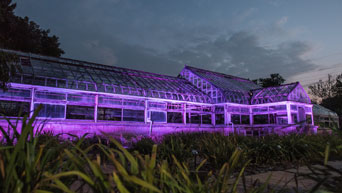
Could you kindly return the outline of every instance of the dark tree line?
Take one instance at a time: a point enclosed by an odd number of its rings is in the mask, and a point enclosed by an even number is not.
[[[15,15],[13,10],[16,8],[16,4],[11,2],[13,0],[0,0],[0,48],[2,48],[38,54],[57,57],[61,56],[65,52],[59,47],[60,45],[59,40],[57,36],[53,35],[49,35],[50,31],[49,29],[45,30],[40,28],[40,26],[33,21],[30,21],[28,17],[23,18]],[[10,76],[17,71],[20,70],[18,65],[19,58],[13,54],[9,54],[5,52],[0,52],[0,88],[6,88],[6,84],[9,80]]]
[[[335,112],[341,117],[342,115],[342,73],[340,74],[334,78],[330,75],[328,75],[328,80],[324,81],[320,80],[316,83],[310,86],[309,85],[310,93],[313,95],[320,98],[321,100],[320,106],[321,105]]]
[[[285,80],[280,74],[276,73],[277,74],[270,74],[270,77],[268,78],[261,78],[253,80],[253,82],[254,82],[259,85],[263,87],[264,88],[274,86],[279,86],[285,82]]]
[[[11,2],[13,0],[1,0],[0,3],[0,47],[3,48],[22,51],[25,52],[35,53],[50,56],[60,57],[65,52],[59,47],[60,45],[58,37],[54,35],[50,36],[50,29],[45,30],[40,28],[40,26],[33,21],[30,21],[28,17],[24,17],[24,18],[14,15],[14,9],[16,8],[16,4]]]

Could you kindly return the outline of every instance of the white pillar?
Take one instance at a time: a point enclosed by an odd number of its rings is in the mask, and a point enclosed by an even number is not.
[[[287,103],[286,106],[288,120],[288,124],[292,124],[293,122],[291,114],[291,107],[289,103]]]
[[[250,125],[251,127],[254,123],[253,116],[253,108],[251,107],[250,106],[249,111]]]
[[[31,92],[31,96],[30,111],[30,117],[34,116],[33,115],[34,109],[34,100],[35,92],[35,88],[32,88]]]
[[[94,120],[96,124],[98,117],[97,119],[98,107],[98,95],[95,95],[95,103],[94,116]]]
[[[186,124],[186,114],[187,116],[186,111],[186,105],[184,102],[183,107],[183,123]]]
[[[147,123],[148,111],[148,102],[149,101],[145,100],[144,114],[144,123]]]

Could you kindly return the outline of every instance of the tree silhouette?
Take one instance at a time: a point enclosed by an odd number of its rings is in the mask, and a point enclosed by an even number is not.
[[[13,0],[0,0],[0,48],[8,49],[39,54],[44,55],[58,57],[65,53],[60,47],[59,38],[55,35],[49,36],[50,31],[48,28],[47,30],[41,29],[39,25],[32,21],[30,21],[28,17],[24,17],[24,18],[14,15],[14,9],[16,8],[16,4],[11,2]],[[14,54],[9,54],[0,50],[0,88],[5,88],[8,81],[11,75],[16,72],[18,59]]]
[[[274,74],[270,74],[270,78],[261,78],[253,80],[253,82],[254,82],[265,88],[268,87],[275,86],[279,86],[285,82],[285,80],[280,74],[276,73]]]

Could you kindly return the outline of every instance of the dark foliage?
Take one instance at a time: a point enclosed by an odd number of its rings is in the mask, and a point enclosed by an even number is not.
[[[20,69],[19,65],[18,64],[19,60],[17,56],[16,55],[3,52],[0,51],[0,88],[7,88],[6,83],[9,81],[10,77],[11,76],[15,74],[15,72],[19,71]]]
[[[328,75],[328,79],[325,81],[319,80],[319,82],[309,86],[310,92],[313,95],[322,99],[321,103],[319,104],[335,112],[341,117],[342,115],[342,73],[334,78],[330,75]],[[340,122],[340,126],[342,124],[341,120]]]
[[[50,30],[41,29],[39,25],[32,21],[30,21],[28,17],[24,17],[24,18],[16,16],[13,11],[16,7],[16,3],[12,3],[12,0],[1,0],[0,3],[0,47],[3,48],[28,52],[57,57],[61,56],[64,52],[60,47],[59,49],[60,44],[58,40],[58,37],[54,35],[50,36]]]
[[[265,88],[268,87],[275,86],[279,86],[285,82],[285,80],[280,74],[276,73],[274,74],[270,74],[270,78],[261,78],[253,80],[253,82],[254,82]]]

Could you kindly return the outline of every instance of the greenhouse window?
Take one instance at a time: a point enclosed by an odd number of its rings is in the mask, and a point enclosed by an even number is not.
[[[117,121],[121,121],[122,111],[122,109],[114,108],[103,108],[99,107],[97,113],[98,120],[106,120]]]
[[[64,100],[66,99],[66,95],[62,93],[49,92],[43,91],[36,91],[35,93],[35,97],[39,99],[43,99],[58,100]]]
[[[131,121],[140,122],[144,122],[144,110],[138,110],[124,109],[123,112],[123,121]]]
[[[150,119],[152,122],[156,122],[165,123],[167,122],[167,119],[166,112],[152,111],[148,112],[150,113]]]
[[[231,117],[231,122],[235,124],[240,124],[240,115],[238,114],[232,114]]]
[[[266,114],[262,114],[264,115],[255,115],[253,116],[254,122],[254,124],[268,124],[268,115]]]
[[[204,114],[206,115],[202,115],[202,124],[212,124],[211,121],[211,114]]]
[[[248,115],[241,115],[241,124],[250,124],[250,116]]]
[[[220,125],[224,124],[224,114],[216,114],[215,117],[215,121],[216,125]]]
[[[90,120],[94,120],[94,107],[81,106],[67,105],[66,118],[69,119],[75,119]]]
[[[37,117],[48,118],[65,118],[65,105],[47,104],[40,104],[36,103],[35,105],[34,103],[34,109],[37,109],[39,105],[42,105],[42,107],[40,111],[39,112]]]
[[[170,123],[183,123],[183,114],[179,112],[167,112],[167,122]]]
[[[30,103],[26,102],[8,101],[0,101],[0,116],[4,116],[3,115],[10,117],[22,117],[25,115],[29,115],[30,109]]]

